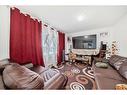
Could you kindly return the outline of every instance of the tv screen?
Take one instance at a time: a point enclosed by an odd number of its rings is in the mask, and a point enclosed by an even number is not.
[[[82,36],[72,37],[73,47],[75,49],[96,49],[96,35],[86,35]]]

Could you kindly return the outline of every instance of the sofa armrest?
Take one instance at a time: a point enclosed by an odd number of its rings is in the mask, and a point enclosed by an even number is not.
[[[48,89],[46,90],[53,89],[64,89],[64,88],[66,84],[68,79],[66,78],[68,77],[62,74],[60,74],[57,78],[52,81],[53,82],[49,84],[44,87],[44,89]]]
[[[10,63],[8,59],[2,59],[4,60],[0,60],[0,73],[2,73],[4,69],[7,65],[10,65]]]
[[[4,84],[2,77],[2,75],[0,75],[0,90],[4,90],[5,89]]]

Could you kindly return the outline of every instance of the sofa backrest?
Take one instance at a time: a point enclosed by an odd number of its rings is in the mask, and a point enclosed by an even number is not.
[[[127,57],[123,57],[118,55],[112,55],[109,60],[109,62],[113,67],[114,63],[115,63],[121,60],[123,60],[127,61]]]

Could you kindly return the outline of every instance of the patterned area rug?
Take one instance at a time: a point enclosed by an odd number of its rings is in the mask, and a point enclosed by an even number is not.
[[[83,90],[88,89],[88,90],[92,89],[96,89],[96,84],[95,82],[92,68],[84,64],[79,63],[69,64],[68,62],[63,65],[59,66],[58,70],[59,69],[61,73],[65,74],[68,78],[68,83],[67,81],[66,89],[71,90]]]

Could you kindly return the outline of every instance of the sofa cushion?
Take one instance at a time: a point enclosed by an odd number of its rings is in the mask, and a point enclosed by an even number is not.
[[[40,76],[40,75],[30,70],[24,66],[20,66],[19,64],[13,64],[6,66],[3,72],[3,79],[5,84],[8,88],[17,89],[42,89],[44,85],[43,80]]]
[[[35,66],[35,68],[34,66],[32,70],[37,73],[43,78],[44,82],[46,82],[52,79],[54,78],[52,77],[56,77],[55,76],[60,74],[60,73],[57,69],[45,68],[41,66]]]
[[[119,60],[119,56],[115,55],[112,55],[109,60],[110,65],[114,66],[112,65]]]
[[[116,62],[115,62],[113,66],[114,66],[116,70],[120,70],[119,69],[121,66],[126,60],[127,59],[122,59],[120,60]]]
[[[57,79],[56,77],[52,82],[53,83],[47,83],[44,87],[44,89],[63,89],[67,82],[67,76],[66,76],[62,74],[58,76],[57,75]]]
[[[31,69],[37,73],[43,78],[44,82],[44,89],[61,89],[66,85],[67,81],[67,77],[59,72],[59,70],[52,68],[45,68],[41,66],[35,66]]]
[[[123,61],[121,60],[126,61],[127,59],[126,57],[122,57],[117,55],[112,55],[109,60],[110,66],[111,64],[114,68],[114,63],[118,62],[119,61]]]
[[[39,74],[40,74],[46,71],[48,68],[46,68],[42,66],[35,66],[31,68],[31,70]]]
[[[48,70],[42,73],[43,74],[43,78],[45,82],[49,81],[50,80],[55,76],[60,74],[58,70],[54,69],[48,69]]]
[[[127,79],[127,63],[123,64],[122,64],[119,70],[119,72],[123,77]]]
[[[48,70],[41,74],[41,77],[42,75],[45,82],[45,86],[50,85],[52,84],[54,80],[55,80],[60,76],[60,72],[58,70],[54,69],[48,69]]]

